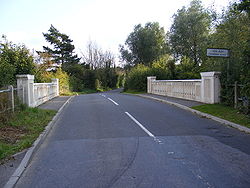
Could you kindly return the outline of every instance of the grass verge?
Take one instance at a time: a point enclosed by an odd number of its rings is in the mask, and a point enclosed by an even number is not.
[[[130,94],[144,94],[147,92],[141,91],[131,90],[127,90],[122,92],[123,93],[127,94],[125,93]]]
[[[220,104],[206,104],[204,105],[196,106],[192,107],[193,109],[216,116],[229,121],[242,125],[246,127],[250,128],[250,119],[248,115],[243,114],[239,113],[239,111],[238,110],[231,107]]]
[[[8,121],[4,123],[0,123],[0,161],[7,159],[12,155],[25,149],[30,147],[51,120],[56,113],[56,111],[52,110],[45,110],[37,108],[26,108],[25,110],[15,113]]]

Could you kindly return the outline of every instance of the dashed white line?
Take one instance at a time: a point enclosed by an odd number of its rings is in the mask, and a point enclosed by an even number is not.
[[[101,96],[106,98],[107,97],[103,94],[98,94]]]
[[[150,137],[154,138],[155,141],[156,137],[148,130],[138,121],[129,113],[127,112],[125,112],[135,123],[141,127],[142,130],[143,128],[143,131],[147,133]]]
[[[110,98],[107,99],[109,100],[115,104],[115,105],[119,105],[119,104]]]
[[[155,139],[153,140],[159,144],[163,144],[163,143],[160,139],[155,136],[148,130],[137,120],[128,112],[125,112],[138,126],[152,138]]]

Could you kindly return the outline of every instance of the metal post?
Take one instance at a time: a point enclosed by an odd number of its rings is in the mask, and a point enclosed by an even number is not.
[[[238,106],[238,96],[237,85],[237,81],[235,81],[234,88],[234,108],[237,108]]]

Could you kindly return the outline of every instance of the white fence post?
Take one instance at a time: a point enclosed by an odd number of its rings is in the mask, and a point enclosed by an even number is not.
[[[215,103],[219,103],[220,101],[220,82],[219,78],[220,72],[201,72],[201,81],[202,79],[201,86],[201,102],[213,104]]]
[[[14,101],[14,89],[12,85],[8,86],[8,87],[10,94],[9,95],[10,97],[9,98],[11,101],[11,108],[13,113],[14,111],[14,104],[15,106]]]
[[[17,84],[18,94],[19,98],[22,98],[24,92],[24,103],[31,107],[34,107],[34,94],[33,90],[34,86],[34,75],[17,75]],[[23,89],[22,93],[21,90],[21,89]]]

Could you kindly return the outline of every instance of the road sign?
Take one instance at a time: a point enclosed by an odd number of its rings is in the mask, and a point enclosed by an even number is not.
[[[212,57],[229,57],[229,50],[227,49],[222,49],[208,48],[207,51],[207,56]]]

